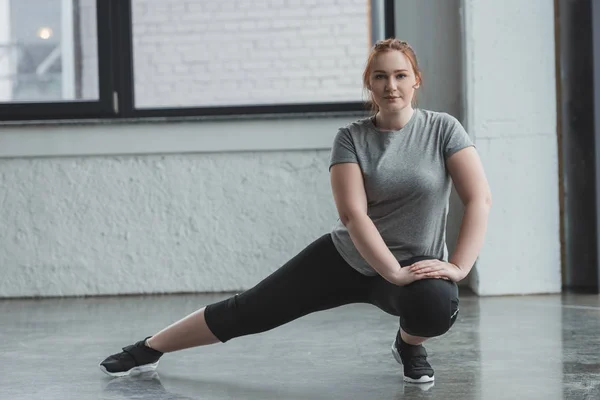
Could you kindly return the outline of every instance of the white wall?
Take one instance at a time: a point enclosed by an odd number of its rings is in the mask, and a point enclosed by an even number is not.
[[[465,84],[467,108],[466,128],[474,138],[484,163],[492,189],[494,200],[487,239],[479,260],[473,285],[474,290],[481,295],[541,293],[559,292],[561,288],[559,227],[559,210],[554,43],[554,6],[551,0],[489,2],[485,1],[463,0],[465,65]]]
[[[337,217],[330,193],[328,177],[328,150],[162,155],[0,159],[2,183],[0,203],[0,241],[5,246],[0,256],[3,278],[0,282],[0,297],[84,295],[141,293],[227,291],[248,288],[286,261],[317,237],[329,231]]]
[[[93,294],[236,290],[252,285],[321,234],[328,232],[337,217],[330,192],[326,160],[336,128],[357,117],[345,118],[242,121],[35,126],[4,127],[0,132],[0,241],[5,245],[0,255],[3,278],[0,282],[0,297]],[[554,72],[553,18],[551,1],[541,0],[498,4],[463,0],[465,125],[476,142],[492,185],[494,200],[488,237],[477,266],[474,289],[481,295],[551,292],[560,290]],[[430,30],[431,24],[415,24],[415,29]],[[453,94],[445,93],[443,98],[452,100]]]
[[[329,184],[328,166],[329,148],[337,129],[352,118],[258,121],[166,123],[5,127],[0,134],[0,166],[0,241],[4,246],[0,256],[3,278],[0,282],[0,297],[84,295],[138,293],[228,291],[249,287],[281,265],[314,239],[330,230],[337,218]],[[34,157],[46,153],[51,157]]]

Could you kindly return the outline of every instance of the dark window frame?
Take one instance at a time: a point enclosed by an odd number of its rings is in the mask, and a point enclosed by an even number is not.
[[[99,100],[40,102],[6,102],[0,103],[0,121],[71,119],[104,118],[114,117],[113,92],[113,80],[112,75],[113,55],[109,41],[100,38],[111,38],[111,27],[109,23],[100,23],[100,21],[111,21],[111,1],[96,0],[98,46]]]
[[[134,68],[133,63],[133,39],[132,0],[96,0],[98,47],[99,99],[94,101],[23,102],[0,103],[0,121],[80,120],[91,119],[132,119],[141,120],[155,118],[211,117],[270,116],[313,114],[325,114],[345,112],[367,112],[364,102],[290,103],[281,103],[272,105],[195,107],[149,108],[135,108]],[[394,36],[394,0],[384,0],[384,29],[386,37]]]

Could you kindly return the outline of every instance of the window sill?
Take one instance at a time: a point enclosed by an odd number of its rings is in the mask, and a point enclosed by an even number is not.
[[[80,126],[85,125],[115,125],[158,123],[203,122],[238,121],[267,121],[293,119],[321,119],[343,117],[358,119],[367,116],[367,113],[359,111],[343,111],[341,112],[318,112],[296,113],[253,114],[225,115],[193,116],[176,116],[154,117],[132,118],[104,118],[62,119],[21,120],[9,121],[0,121],[0,127],[7,127],[24,126],[28,127],[35,126],[69,126],[76,125]]]
[[[354,112],[335,113],[290,114],[214,117],[174,117],[133,119],[129,120],[121,119],[33,121],[3,123],[0,132],[0,158],[50,157],[109,155],[256,151],[274,151],[330,149],[333,139],[339,128],[367,114]]]

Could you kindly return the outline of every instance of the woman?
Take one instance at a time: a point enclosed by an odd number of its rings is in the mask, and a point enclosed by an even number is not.
[[[473,144],[459,122],[448,114],[413,108],[413,100],[423,78],[415,55],[408,43],[393,38],[376,43],[372,50],[363,75],[363,83],[369,93],[374,115],[357,121],[339,130],[333,144],[330,166],[331,188],[340,219],[335,229],[316,240],[271,275],[249,290],[200,309],[152,336],[124,348],[101,363],[100,368],[110,376],[121,376],[155,369],[161,356],[165,353],[192,347],[227,341],[233,338],[266,331],[313,312],[352,303],[369,303],[400,318],[400,327],[392,347],[393,356],[404,366],[404,381],[417,383],[432,382],[435,376],[422,343],[429,338],[445,334],[456,321],[459,308],[457,282],[465,278],[476,260],[484,239],[491,202],[491,195],[481,163]],[[452,181],[465,207],[465,211],[455,251],[448,257],[445,240],[446,218]]]

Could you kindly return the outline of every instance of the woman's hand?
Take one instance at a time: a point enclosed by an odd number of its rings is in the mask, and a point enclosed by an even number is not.
[[[424,278],[432,278],[449,280],[454,282],[458,282],[464,278],[464,272],[459,267],[454,264],[434,259],[429,259],[417,262],[405,268],[419,277]]]
[[[410,271],[408,267],[401,267],[391,276],[385,279],[392,283],[399,286],[405,286],[410,284],[418,280],[427,279],[428,277],[424,275],[419,275],[412,271]]]

